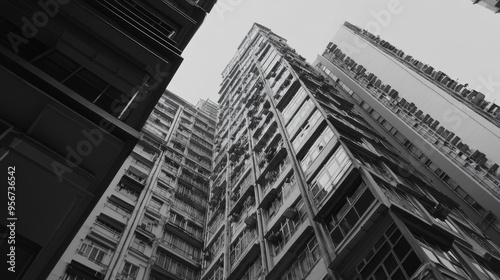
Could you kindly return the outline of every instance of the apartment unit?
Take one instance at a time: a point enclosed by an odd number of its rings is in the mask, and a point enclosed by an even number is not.
[[[0,104],[0,170],[11,170],[11,186],[16,185],[8,199],[16,204],[9,217],[18,219],[7,222],[7,211],[1,211],[0,232],[7,233],[7,224],[15,223],[15,250],[17,261],[15,273],[7,273],[8,279],[36,279],[46,277],[119,170],[141,136],[139,132],[182,61],[182,52],[214,4],[214,0],[187,1],[181,0],[156,1],[150,0],[101,1],[91,0],[62,0],[16,1],[7,0],[0,3],[0,76],[3,92]],[[3,241],[0,245],[3,263],[12,246]]]
[[[212,179],[204,245],[202,280],[239,279],[489,279],[500,279],[498,244],[472,221],[456,201],[439,190],[433,179],[422,172],[387,139],[379,134],[357,102],[352,100],[354,89],[350,89],[337,79],[333,81],[321,67],[312,67],[280,37],[264,26],[255,23],[224,71],[219,101],[220,111],[217,125]]]
[[[437,188],[458,203],[476,225],[487,232],[496,243],[500,245],[500,174],[498,168],[500,157],[497,147],[500,140],[500,109],[498,105],[484,99],[485,95],[455,81],[442,72],[421,62],[378,37],[351,24],[346,22],[322,55],[317,58],[315,65],[331,78],[342,86],[350,99],[379,132],[392,142],[395,147],[408,158],[412,160],[414,166],[431,178]]]
[[[496,13],[499,13],[500,11],[500,1],[496,0],[472,0],[473,4],[476,4],[484,7]]]
[[[110,185],[47,279],[81,280],[98,279],[129,280],[134,279],[181,279],[194,280],[199,279],[203,255],[203,239],[205,232],[205,220],[207,213],[213,144],[216,121],[204,108],[193,106],[178,96],[167,91],[162,97],[150,116],[142,131],[141,139],[113,179]],[[207,100],[199,103],[216,108],[216,104]]]

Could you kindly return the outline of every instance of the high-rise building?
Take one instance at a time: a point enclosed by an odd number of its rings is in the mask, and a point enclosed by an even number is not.
[[[114,178],[104,194],[47,279],[62,279],[66,280],[85,279],[110,279],[114,280],[149,279],[181,279],[194,280],[199,279],[203,255],[203,241],[209,194],[209,179],[211,172],[211,164],[216,118],[211,116],[212,110],[218,106],[210,100],[199,102],[205,106],[193,106],[179,97],[167,91],[160,100],[143,129],[141,139]]]
[[[0,105],[0,170],[9,173],[9,193],[3,202],[11,208],[0,215],[0,232],[14,238],[0,242],[2,261],[9,260],[12,271],[1,271],[2,279],[37,279],[46,277],[96,204],[140,138],[139,132],[182,60],[182,52],[214,4],[214,0],[187,1],[181,0],[156,1],[150,0],[74,0],[8,1],[0,2],[0,79],[2,83],[2,101]]]
[[[470,0],[474,3],[472,4],[477,4],[497,13],[499,13],[500,11],[500,1],[496,0]]]
[[[487,101],[482,93],[468,88],[430,65],[425,64],[380,38],[349,23],[345,23],[322,55],[318,57],[316,64],[335,81],[339,82],[351,96],[350,98],[377,130],[394,144],[408,158],[414,161],[413,165],[420,165],[438,188],[442,192],[457,202],[473,221],[489,234],[499,245],[500,241],[500,174],[498,168],[500,153],[497,147],[500,142],[500,107],[493,102]]]
[[[367,108],[357,95],[364,88],[352,87],[348,80],[356,80],[368,71],[356,72],[344,57],[338,71],[351,74],[340,77],[322,63],[313,68],[287,44],[286,40],[265,27],[255,24],[239,46],[235,55],[224,71],[219,101],[220,111],[217,127],[209,209],[207,217],[202,280],[241,279],[500,279],[499,236],[487,213],[484,225],[472,220],[457,199],[443,192],[445,182],[430,176],[427,167],[415,164],[400,145],[385,135],[366,113]],[[460,184],[466,183],[453,178],[457,174],[453,173],[440,178],[446,181],[456,180]],[[372,106],[368,113],[377,118],[377,107]],[[378,99],[384,100],[391,91],[386,85],[388,92]],[[437,168],[429,162],[428,166],[436,173]]]

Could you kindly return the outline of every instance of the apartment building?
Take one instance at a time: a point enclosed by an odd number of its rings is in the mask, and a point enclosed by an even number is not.
[[[223,73],[219,102],[220,110],[216,133],[213,171],[204,245],[202,280],[241,279],[500,279],[498,239],[492,225],[479,227],[455,199],[442,191],[424,167],[418,165],[399,149],[395,141],[383,135],[356,97],[360,89],[351,87],[341,78],[333,79],[323,64],[312,67],[280,37],[262,25],[254,24]],[[451,181],[455,174],[449,174]]]
[[[182,0],[155,1],[151,0],[100,1],[90,0],[64,0],[16,1],[7,0],[0,2],[0,78],[3,92],[0,104],[0,170],[11,170],[9,201],[16,204],[9,217],[16,220],[7,221],[7,211],[1,211],[0,232],[9,234],[15,232],[16,273],[6,273],[7,279],[37,279],[46,277],[103,194],[140,138],[140,130],[182,61],[182,52],[214,4],[213,0],[186,1]],[[2,263],[12,248],[7,242],[1,242]],[[13,223],[16,229],[9,230],[5,225]]]
[[[315,63],[326,74],[344,88],[347,95],[380,133],[392,141],[393,145],[408,158],[412,160],[415,167],[426,173],[431,178],[437,188],[458,203],[473,221],[484,230],[499,244],[500,222],[498,218],[500,211],[500,175],[498,167],[500,156],[497,147],[500,140],[500,109],[498,105],[485,99],[484,94],[468,88],[430,65],[425,64],[380,38],[347,22],[346,22],[322,55],[318,57]],[[356,49],[354,41],[358,42]]]
[[[203,242],[208,203],[211,166],[216,120],[202,106],[195,107],[176,95],[167,91],[162,97],[150,116],[142,131],[141,139],[113,179],[110,185],[51,273],[48,279],[78,280],[83,279],[110,279],[117,280],[146,279],[183,279],[194,280],[199,279],[203,255]],[[198,103],[211,108],[218,106],[209,100]]]

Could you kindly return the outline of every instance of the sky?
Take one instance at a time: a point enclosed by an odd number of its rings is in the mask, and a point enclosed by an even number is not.
[[[500,104],[500,15],[478,5],[473,5],[470,0],[219,0],[183,53],[184,60],[167,89],[195,104],[201,99],[218,100],[219,87],[222,81],[221,74],[254,22],[260,23],[287,40],[289,45],[310,62],[314,61],[317,55],[321,53],[343,23],[347,21],[378,35],[383,39],[417,59],[439,70],[481,92],[486,95],[486,100]]]

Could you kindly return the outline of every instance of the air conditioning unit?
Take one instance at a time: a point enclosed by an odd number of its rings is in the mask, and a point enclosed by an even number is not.
[[[448,215],[451,211],[447,207],[440,203],[436,205],[433,210],[433,216],[441,220],[445,220]]]
[[[233,193],[230,198],[232,201],[236,201],[238,198],[238,194],[237,193]]]
[[[211,260],[212,257],[211,252],[207,251],[209,252],[205,252],[204,255],[204,259],[207,260]]]
[[[272,234],[268,237],[268,240],[271,244],[275,245],[279,244],[279,243],[282,239],[281,233],[277,232]]]
[[[247,217],[244,222],[245,222],[247,228],[252,228],[256,225],[257,221],[254,215],[251,215]]]
[[[289,219],[293,219],[295,218],[297,214],[297,210],[294,208],[288,208],[284,211],[283,215],[284,217]]]

